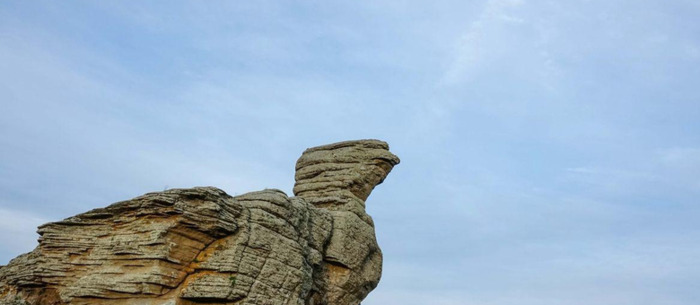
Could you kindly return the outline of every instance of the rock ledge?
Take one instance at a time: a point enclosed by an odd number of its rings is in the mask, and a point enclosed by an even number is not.
[[[376,241],[372,218],[364,212],[365,201],[375,186],[384,180],[399,159],[389,151],[387,143],[377,140],[360,140],[336,143],[307,149],[296,163],[294,197],[288,197],[283,191],[268,189],[233,197],[215,187],[199,187],[150,193],[39,227],[39,245],[35,250],[14,259],[6,266],[0,266],[0,305],[121,304],[182,305],[196,304],[277,305],[286,304],[309,305],[357,305],[377,284],[381,276],[382,256]]]

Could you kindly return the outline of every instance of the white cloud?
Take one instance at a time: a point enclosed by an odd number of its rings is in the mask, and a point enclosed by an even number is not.
[[[38,235],[35,233],[38,226],[48,222],[46,218],[32,213],[0,207],[0,233],[0,245],[3,245],[0,249],[0,265],[6,264],[11,259],[22,253],[29,252],[38,245],[37,241]]]
[[[688,245],[697,244],[696,195],[686,185],[700,189],[700,150],[696,147],[675,148],[649,153],[649,148],[694,143],[693,124],[678,123],[678,114],[695,123],[694,68],[686,60],[699,57],[693,23],[678,28],[683,16],[648,18],[649,7],[641,3],[608,4],[604,1],[538,2],[491,0],[475,2],[431,3],[396,1],[371,6],[321,4],[280,6],[274,2],[229,8],[218,6],[121,7],[61,6],[60,13],[27,3],[22,13],[0,11],[0,40],[0,94],[4,117],[0,121],[1,186],[0,245],[2,260],[32,249],[41,216],[15,210],[21,201],[23,211],[47,211],[51,221],[149,191],[210,183],[233,193],[268,187],[291,189],[294,161],[303,148],[327,142],[365,136],[386,139],[403,162],[369,204],[386,258],[384,281],[364,304],[517,305],[541,304],[682,304],[672,297],[692,299],[697,290],[677,291],[697,271],[686,271],[698,254]],[[654,57],[673,49],[661,40],[648,43],[658,51],[649,53],[640,39],[654,27],[674,41],[686,41],[682,61],[666,56],[686,69],[686,75]],[[671,87],[660,86],[660,94],[639,83],[640,74],[668,77]],[[120,25],[101,29],[104,20]],[[667,131],[663,145],[654,137]],[[689,100],[689,104],[673,104],[672,100]],[[659,289],[641,296],[651,286]]]
[[[660,152],[661,156],[661,160],[665,163],[672,166],[676,166],[688,168],[689,167],[695,167],[700,166],[700,148],[688,147],[676,147],[672,148],[666,149]]]
[[[479,16],[468,26],[466,32],[460,39],[458,45],[456,58],[444,77],[443,82],[450,84],[457,82],[466,76],[468,78],[476,72],[485,56],[494,51],[488,44],[495,38],[486,36],[493,33],[493,28],[497,27],[501,24],[516,24],[525,23],[524,19],[510,14],[509,10],[516,8],[523,5],[524,1],[520,0],[488,0]]]
[[[608,178],[622,179],[629,180],[655,180],[659,178],[655,175],[648,172],[637,171],[618,169],[611,168],[593,167],[587,167],[577,167],[569,168],[565,169],[566,172],[579,174],[586,175],[593,175],[604,176]]]
[[[658,151],[658,155],[660,160],[659,161],[660,171],[665,172],[669,179],[675,181],[677,185],[682,185],[697,192],[700,191],[700,148],[692,147],[674,147]]]

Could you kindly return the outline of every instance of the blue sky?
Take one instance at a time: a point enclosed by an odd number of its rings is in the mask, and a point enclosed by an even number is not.
[[[485,1],[340,1],[220,1],[194,2],[162,1],[2,1],[0,12],[0,265],[36,246],[36,226],[148,192],[167,188],[215,185],[234,195],[275,186],[291,194],[295,160],[305,148],[342,140],[369,138],[384,139],[403,161],[368,200],[368,212],[374,217],[385,260],[382,282],[363,305],[575,305],[579,304],[694,305],[700,297],[700,89],[700,2],[688,0],[660,1],[559,1],[489,0]]]

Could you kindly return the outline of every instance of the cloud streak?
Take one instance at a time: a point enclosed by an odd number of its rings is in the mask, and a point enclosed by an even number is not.
[[[346,139],[379,138],[388,141],[403,161],[368,200],[367,209],[374,218],[385,259],[382,283],[362,304],[604,304],[692,304],[698,297],[697,245],[700,240],[696,199],[700,190],[699,166],[700,114],[695,79],[699,79],[697,6],[687,1],[615,2],[546,2],[493,0],[472,2],[442,1],[436,3],[381,1],[368,4],[288,3],[129,4],[114,2],[70,4],[0,4],[0,219],[0,260],[2,264],[35,245],[35,226],[162,188],[215,185],[233,194],[271,187],[291,192],[295,160],[305,147]]]

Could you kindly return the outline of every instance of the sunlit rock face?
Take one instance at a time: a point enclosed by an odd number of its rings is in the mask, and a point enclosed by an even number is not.
[[[32,252],[19,256],[0,269],[0,304],[144,304],[176,305],[195,304],[278,305],[282,304],[317,305],[357,305],[377,284],[381,276],[382,256],[375,237],[373,221],[365,211],[365,201],[375,186],[384,180],[399,159],[389,151],[386,143],[375,139],[343,142],[307,149],[297,161],[294,191],[296,197],[289,197],[280,190],[269,189],[233,197],[214,187],[200,187],[151,193],[39,227],[39,246]]]

